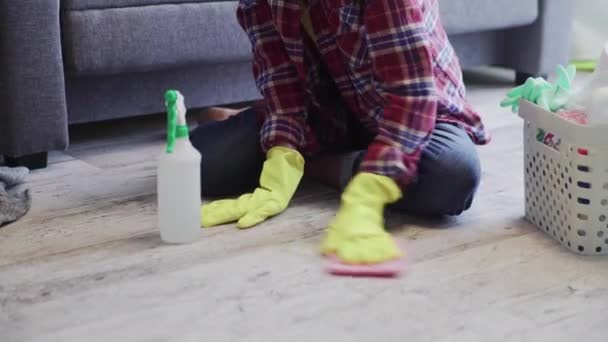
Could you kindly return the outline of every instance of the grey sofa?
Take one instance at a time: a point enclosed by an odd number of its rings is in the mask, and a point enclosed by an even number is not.
[[[165,89],[173,87],[180,89],[187,97],[189,107],[201,107],[253,100],[259,97],[252,79],[250,63],[251,55],[248,40],[237,24],[235,17],[236,1],[201,0],[0,0],[0,153],[10,165],[24,164],[33,168],[46,166],[47,151],[65,149],[69,143],[68,129],[69,125],[159,112],[163,111],[162,95]],[[483,65],[500,65],[517,70],[521,76],[548,73],[556,64],[567,62],[569,26],[572,0],[440,0],[442,19],[464,67]]]

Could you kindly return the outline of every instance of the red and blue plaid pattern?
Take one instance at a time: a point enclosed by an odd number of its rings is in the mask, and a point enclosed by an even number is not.
[[[251,41],[254,55],[253,67],[257,85],[263,95],[264,121],[261,131],[261,143],[264,150],[277,146],[291,147],[311,155],[325,148],[365,144],[368,150],[359,170],[388,176],[406,185],[416,174],[421,152],[438,121],[454,123],[464,128],[478,145],[490,141],[478,115],[467,102],[459,63],[439,19],[437,0],[311,0],[309,6],[315,41],[305,33],[301,26],[302,9],[299,0],[241,0],[237,12],[238,20]]]

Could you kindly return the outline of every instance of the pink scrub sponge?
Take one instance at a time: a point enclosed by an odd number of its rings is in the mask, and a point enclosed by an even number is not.
[[[406,271],[408,264],[407,259],[405,255],[401,258],[375,264],[349,264],[342,261],[336,255],[332,254],[324,257],[324,267],[327,272],[334,275],[341,276],[366,277],[379,277],[392,278],[397,277],[401,274]],[[405,250],[404,243],[400,243],[402,250]]]

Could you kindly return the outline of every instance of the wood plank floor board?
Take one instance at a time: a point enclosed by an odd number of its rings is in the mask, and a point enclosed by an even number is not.
[[[497,338],[512,334],[534,333],[538,327],[559,323],[561,318],[577,319],[567,326],[582,335],[588,322],[595,324],[604,323],[608,307],[608,293],[599,287],[608,280],[605,272],[599,272],[606,263],[581,261],[539,236],[525,235],[497,243],[468,249],[458,254],[416,263],[408,277],[387,284],[387,280],[357,280],[331,278],[311,266],[309,256],[290,252],[289,248],[260,248],[230,255],[220,262],[196,263],[187,268],[164,270],[162,278],[153,272],[132,273],[132,277],[107,282],[84,291],[47,299],[21,308],[20,314],[30,318],[32,327],[43,335],[29,337],[42,340],[72,340],[84,334],[114,338],[129,336],[170,338],[173,329],[200,338],[215,336],[220,340],[246,336],[276,340],[295,334],[312,338],[323,331],[339,338],[361,338],[387,329],[388,336],[406,335],[418,341],[431,341],[456,331],[461,327],[480,338]],[[429,322],[425,318],[442,328],[440,332],[427,329]],[[369,320],[378,324],[374,329],[362,329]],[[555,259],[554,267],[548,267],[544,257]],[[271,329],[276,325],[286,327],[282,332]],[[62,312],[62,308],[75,307],[79,310]],[[317,324],[332,321],[336,326]],[[538,279],[529,274],[543,274]],[[77,280],[95,282],[94,278]]]

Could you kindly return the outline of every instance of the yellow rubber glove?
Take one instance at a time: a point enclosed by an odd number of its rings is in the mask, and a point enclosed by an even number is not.
[[[304,159],[301,154],[292,149],[281,147],[275,147],[268,151],[260,178],[260,186],[252,193],[243,195],[237,199],[231,200],[219,200],[201,207],[201,226],[210,227],[236,221],[239,228],[248,228],[256,225],[270,217],[278,214],[286,209],[298,186],[304,171]]]
[[[403,254],[390,234],[384,230],[384,209],[387,204],[395,202],[402,197],[402,193],[398,185],[390,178],[369,173],[360,173],[353,178],[345,190],[342,196],[341,206],[337,214],[327,231],[320,250],[325,254],[336,254],[339,259],[346,263],[359,264],[379,263],[401,257]]]

